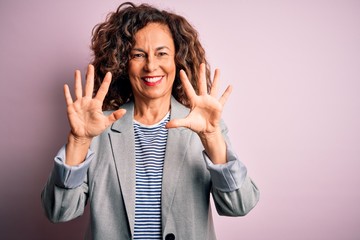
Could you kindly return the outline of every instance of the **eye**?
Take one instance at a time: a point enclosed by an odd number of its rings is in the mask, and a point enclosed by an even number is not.
[[[133,53],[132,55],[131,53],[131,58],[134,59],[143,59],[147,56],[143,53]]]
[[[156,55],[159,57],[169,56],[168,55],[168,53],[166,52],[160,52]]]

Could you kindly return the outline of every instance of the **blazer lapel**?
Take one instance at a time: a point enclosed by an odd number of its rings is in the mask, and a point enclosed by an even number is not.
[[[133,114],[134,104],[131,102],[121,106],[128,111],[124,116],[113,124],[109,134],[119,182],[127,214],[132,237],[134,233],[136,182],[135,142],[133,128]],[[168,215],[170,211],[183,163],[190,138],[192,132],[185,128],[169,129],[164,164],[162,186],[162,228],[164,229]],[[187,117],[189,110],[178,102],[172,96],[171,103],[171,119]]]
[[[169,212],[170,212],[171,207],[176,189],[176,186],[179,181],[179,176],[182,169],[183,162],[192,132],[185,128],[172,128],[174,129],[169,129],[164,164],[162,186],[162,228],[164,231]],[[178,102],[172,97],[171,104],[171,119],[182,118],[186,117],[189,112],[189,110]]]
[[[133,126],[133,103],[127,103],[121,107],[127,110],[126,114],[120,119],[113,124],[111,128],[112,132],[109,133],[110,137],[113,154],[119,182],[127,214],[131,232],[133,237],[134,231],[135,205],[136,170],[135,153]]]

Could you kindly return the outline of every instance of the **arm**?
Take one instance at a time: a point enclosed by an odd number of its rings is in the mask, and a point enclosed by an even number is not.
[[[183,119],[175,119],[168,122],[166,127],[170,128],[181,127],[186,127],[197,133],[200,138],[206,152],[211,160],[215,164],[221,164],[226,163],[226,145],[221,131],[220,122],[222,111],[225,103],[232,90],[231,85],[227,88],[219,100],[216,97],[218,89],[219,70],[216,69],[211,89],[209,95],[207,91],[205,71],[205,64],[200,64],[200,77],[198,80],[199,94],[196,93],[187,76],[183,70],[180,71],[180,77],[185,91],[189,99],[191,111],[187,117]]]
[[[211,177],[212,185],[212,194],[217,211],[219,215],[232,216],[244,216],[256,205],[259,199],[259,191],[257,187],[248,175],[246,166],[243,164],[232,150],[229,143],[226,144],[227,150],[226,154],[227,158],[227,163],[223,164],[213,164],[210,160],[206,153],[204,153],[204,158]]]
[[[68,221],[82,215],[87,201],[88,191],[88,182],[87,171],[94,156],[94,153],[90,151],[87,155],[85,161],[78,166],[70,166],[65,164],[66,158],[66,148],[64,145],[60,150],[54,160],[54,167],[43,191],[41,195],[42,204],[48,219],[54,222],[61,222]]]
[[[94,137],[100,134],[110,125],[118,119],[122,117],[126,112],[124,109],[120,109],[107,116],[104,115],[102,111],[102,107],[104,99],[108,91],[111,81],[111,73],[109,72],[106,74],[100,87],[94,98],[93,99],[94,81],[94,67],[90,64],[87,71],[86,84],[84,90],[82,88],[80,71],[75,71],[75,101],[72,99],[68,85],[64,85],[64,93],[67,106],[67,114],[71,130],[68,136],[68,142],[66,146],[66,164],[74,166],[83,162],[87,153],[92,140]]]
[[[221,114],[225,103],[232,90],[230,85],[225,91],[218,101],[216,98],[218,86],[219,75],[219,71],[215,70],[214,80],[209,94],[207,92],[205,72],[205,64],[201,64],[200,69],[200,77],[198,81],[199,90],[197,95],[184,71],[180,71],[180,78],[190,103],[190,113],[185,119],[175,119],[168,122],[167,127],[186,127],[197,133],[204,147],[204,157],[211,175],[213,186],[212,191],[218,213],[221,215],[238,216],[246,215],[256,204],[259,197],[259,193],[257,188],[247,175],[246,167],[243,165],[231,150],[227,133],[227,129],[221,122]]]
[[[71,130],[68,136],[68,141],[66,145],[66,149],[59,153],[59,155],[55,160],[55,165],[50,177],[42,193],[42,204],[49,219],[54,222],[67,221],[80,216],[83,212],[87,200],[88,192],[88,181],[87,172],[91,159],[89,148],[93,138],[99,135],[110,125],[125,114],[126,110],[122,109],[113,112],[109,115],[105,116],[102,111],[102,105],[111,81],[111,73],[106,74],[98,91],[93,98],[94,80],[94,67],[90,64],[87,71],[86,83],[83,94],[80,71],[75,71],[75,101],[72,99],[68,85],[64,85],[64,92],[67,108],[67,114]]]
[[[256,205],[259,200],[259,191],[253,181],[247,176],[245,176],[244,180],[237,190],[228,192],[224,192],[214,187],[213,186],[212,193],[216,209],[219,215],[228,216],[244,216],[250,212]]]

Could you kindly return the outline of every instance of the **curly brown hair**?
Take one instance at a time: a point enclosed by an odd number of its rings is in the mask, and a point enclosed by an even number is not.
[[[149,23],[160,23],[168,26],[171,32],[175,46],[175,53],[176,75],[172,90],[172,95],[180,102],[186,106],[189,106],[189,101],[185,93],[179,77],[179,70],[184,69],[190,81],[196,92],[198,92],[197,80],[200,74],[199,67],[201,63],[205,63],[206,67],[206,75],[208,92],[211,86],[210,73],[210,67],[206,59],[204,50],[198,38],[198,33],[184,17],[167,11],[161,10],[146,4],[136,5],[130,2],[127,2],[120,5],[115,12],[109,13],[105,21],[95,26],[92,33],[91,49],[93,50],[93,59],[92,63],[95,68],[95,83],[94,94],[98,90],[105,75],[108,71],[112,73],[112,82],[103,104],[103,110],[116,110],[123,104],[132,99],[133,95],[128,74],[128,63],[130,59],[130,53],[135,43],[134,35]]]

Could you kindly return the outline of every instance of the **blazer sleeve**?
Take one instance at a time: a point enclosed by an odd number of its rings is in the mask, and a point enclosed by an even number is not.
[[[45,211],[45,213],[48,219],[53,222],[65,222],[82,215],[87,201],[88,193],[88,180],[87,171],[94,155],[90,150],[84,163],[78,166],[72,167],[65,165],[65,146],[59,152],[55,158],[53,169],[41,195],[42,205]]]
[[[216,208],[219,215],[230,216],[243,216],[250,212],[250,210],[254,208],[259,199],[259,191],[257,187],[247,174],[247,168],[239,159],[232,149],[227,134],[227,126],[222,122],[222,131],[227,147],[227,163],[217,165],[213,164],[206,154],[207,153],[203,152],[204,158],[211,177],[212,185],[212,193]]]

